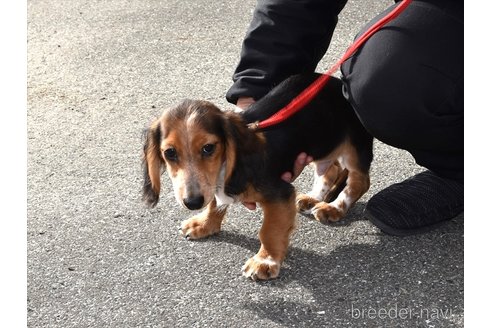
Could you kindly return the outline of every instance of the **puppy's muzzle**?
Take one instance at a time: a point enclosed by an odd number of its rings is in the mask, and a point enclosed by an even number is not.
[[[198,195],[200,196],[196,196],[188,197],[184,199],[183,200],[184,205],[190,210],[197,210],[203,207],[204,203],[204,199],[203,195]]]

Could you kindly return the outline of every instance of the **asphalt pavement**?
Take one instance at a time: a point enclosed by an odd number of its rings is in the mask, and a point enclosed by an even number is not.
[[[408,153],[377,142],[371,175],[372,187],[340,223],[326,226],[304,216],[298,216],[298,227],[279,278],[268,282],[253,282],[241,276],[241,266],[260,247],[257,235],[261,222],[261,210],[250,211],[239,205],[232,207],[220,234],[202,241],[188,241],[179,236],[178,225],[192,214],[178,206],[165,176],[161,201],[155,209],[147,209],[140,200],[142,180],[140,161],[143,129],[165,108],[185,98],[205,99],[227,108],[225,97],[255,1],[164,0],[160,1],[28,0],[28,253],[27,302],[29,327],[412,327],[464,327],[463,236],[463,215],[433,232],[404,238],[384,235],[362,216],[364,205],[370,197],[383,188],[421,171]],[[330,48],[317,69],[322,72],[339,58],[360,28],[393,1],[367,0],[349,2],[343,11]],[[294,184],[301,191],[309,191],[312,172],[307,168]]]

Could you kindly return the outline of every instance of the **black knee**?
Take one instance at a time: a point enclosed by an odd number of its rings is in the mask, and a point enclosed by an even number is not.
[[[420,5],[406,8],[405,15],[400,16],[370,38],[359,51],[342,65],[342,71],[345,95],[353,107],[365,128],[376,138],[390,145],[407,150],[413,155],[418,163],[430,169],[453,172],[462,169],[464,141],[463,60],[463,24],[448,12],[435,6],[427,8]],[[443,29],[452,34],[442,33]],[[421,15],[424,10],[427,14]]]

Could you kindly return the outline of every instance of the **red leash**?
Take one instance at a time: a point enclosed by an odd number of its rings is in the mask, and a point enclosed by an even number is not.
[[[328,81],[333,73],[351,56],[358,50],[363,43],[383,26],[396,17],[410,4],[412,0],[401,0],[403,1],[389,13],[373,25],[356,40],[348,49],[342,57],[332,68],[322,75],[296,97],[292,101],[269,118],[263,121],[251,124],[254,129],[262,129],[282,122],[299,111],[312,100]]]

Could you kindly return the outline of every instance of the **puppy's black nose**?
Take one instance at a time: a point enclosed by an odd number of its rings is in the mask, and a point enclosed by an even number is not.
[[[200,195],[201,196],[191,197],[185,198],[183,201],[185,206],[189,209],[192,210],[196,210],[202,208],[202,207],[204,203],[204,197]]]

